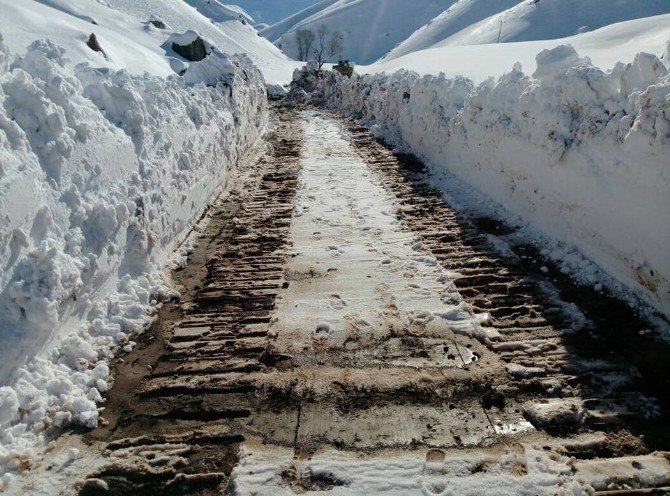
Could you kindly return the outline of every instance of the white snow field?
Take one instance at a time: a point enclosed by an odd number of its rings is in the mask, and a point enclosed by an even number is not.
[[[520,455],[509,448],[500,458],[489,457],[463,452],[435,461],[428,459],[424,450],[408,450],[390,452],[385,456],[377,456],[326,449],[320,451],[308,458],[295,458],[291,449],[268,445],[258,445],[254,446],[244,445],[240,462],[232,474],[232,494],[236,496],[249,494],[287,496],[295,494],[277,475],[283,467],[289,467],[301,475],[325,476],[348,482],[344,486],[330,488],[327,493],[333,496],[363,496],[374,495],[405,496],[409,495],[436,496],[446,495],[475,496],[494,494],[498,496],[585,496],[590,492],[580,470],[575,474],[570,473],[564,460],[553,460],[538,446],[524,446],[524,453]],[[531,470],[520,478],[514,470],[519,458],[526,460]],[[487,466],[487,473],[478,473],[478,467]],[[317,495],[318,491],[309,491],[304,494]]]
[[[261,34],[280,47],[289,56],[295,58],[297,53],[295,38],[296,30],[309,29],[315,32],[322,25],[326,25],[329,31],[342,31],[345,35],[344,57],[363,65],[371,64],[378,60],[391,60],[420,50],[445,46],[459,46],[541,40],[553,40],[587,32],[620,22],[670,13],[670,3],[666,0],[528,0],[422,0],[411,2],[400,0],[324,0],[262,30]],[[457,52],[452,62],[462,58],[467,64],[467,56],[474,51]],[[495,62],[495,53],[477,52]],[[476,63],[485,63],[481,56]],[[532,52],[534,47],[526,46]]]
[[[163,282],[162,270],[169,262],[182,263],[174,255],[213,195],[219,190],[267,125],[267,101],[263,77],[247,56],[230,56],[218,51],[189,66],[182,79],[174,73],[160,45],[168,36],[127,15],[95,2],[48,0],[59,9],[32,1],[17,6],[2,0],[0,30],[23,55],[17,55],[0,43],[0,252],[0,432],[0,479],[8,471],[28,468],[53,431],[72,422],[94,427],[99,420],[98,404],[108,387],[109,368],[105,362],[118,348],[132,349],[131,335],[146,326],[159,301],[172,295]],[[84,42],[94,30],[107,56],[89,49]],[[25,41],[46,36],[71,48],[71,53],[53,41]]]
[[[27,0],[20,2],[0,0],[0,30],[9,48],[15,53],[23,53],[33,40],[47,38],[67,49],[69,58],[75,63],[87,61],[96,66],[127,70],[139,76],[145,72],[165,76],[175,73],[170,64],[174,59],[165,43],[171,34],[195,31],[225,54],[245,53],[249,56],[268,82],[289,82],[291,70],[287,57],[267,40],[260,36],[248,21],[241,22],[234,8],[197,0],[189,1],[214,18],[208,18],[183,0],[110,0],[103,3],[89,0]],[[95,33],[107,57],[89,49],[85,43],[91,33]],[[167,24],[165,30],[156,28],[148,22],[153,15]]]
[[[495,14],[443,39],[437,46],[446,46],[496,43],[498,39],[503,43],[507,42],[555,39],[590,31],[608,25],[629,20],[670,13],[670,4],[666,0],[523,0],[510,8]]]
[[[668,157],[670,153],[670,77],[664,64],[653,54],[639,53],[631,64],[620,64],[606,73],[565,44],[537,55],[537,68],[532,77],[523,73],[520,64],[497,80],[492,78],[477,86],[465,77],[423,76],[407,71],[348,79],[335,74],[320,80],[327,104],[374,126],[373,130],[399,146],[407,147],[426,161],[436,173],[452,173],[546,235],[563,242],[561,247],[547,251],[545,256],[562,261],[564,271],[577,273],[584,282],[599,284],[596,265],[654,307],[670,316],[670,260],[666,254],[670,239],[670,226],[658,220],[667,218],[670,207]]]
[[[432,47],[471,25],[514,6],[518,4],[520,0],[458,0],[445,11],[419,29],[387,54],[384,58],[391,59],[417,51]]]
[[[306,17],[306,12],[302,12],[276,26],[265,29],[261,33],[278,46],[289,56],[295,58],[297,52],[295,40],[295,34],[298,29],[309,29],[315,32],[323,25],[327,26],[329,32],[340,31],[344,33],[344,47],[343,56],[360,64],[369,64],[377,60],[427,22],[442,12],[452,4],[454,0],[414,0],[410,2],[406,0],[339,0],[335,2],[328,0],[322,4],[317,5],[322,8]],[[328,59],[335,61],[335,56]],[[310,11],[316,10],[315,6]]]
[[[670,34],[670,13],[610,25],[591,32],[559,39],[480,45],[435,47],[417,51],[395,58],[387,58],[368,66],[357,66],[356,71],[360,73],[391,73],[401,69],[411,70],[423,75],[444,73],[448,77],[465,76],[480,84],[490,77],[498,77],[509,71],[518,61],[524,70],[531,72],[536,68],[535,56],[540,52],[563,44],[571,45],[583,56],[588,56],[594,65],[604,69],[612,68],[619,62],[627,63],[632,61],[637,53],[642,51],[655,54],[660,57],[666,50]]]

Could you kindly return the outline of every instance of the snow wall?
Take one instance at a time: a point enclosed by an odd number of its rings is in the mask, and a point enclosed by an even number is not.
[[[537,55],[538,68],[531,78],[523,73],[519,65],[497,80],[491,79],[476,87],[466,78],[445,79],[444,75],[423,77],[408,71],[348,78],[333,73],[315,82],[327,105],[368,124],[389,142],[408,149],[424,160],[437,173],[448,170],[551,238],[573,248],[557,253],[564,270],[577,273],[584,282],[596,283],[597,268],[575,252],[580,252],[633,292],[669,317],[670,311],[670,75],[658,57],[641,52],[630,65],[621,64],[606,72],[592,65],[588,58],[580,58],[571,46],[561,46]]]
[[[161,272],[228,175],[267,124],[267,100],[263,77],[247,58],[216,53],[191,66],[184,77],[161,78],[147,74],[141,77],[69,63],[64,50],[46,40],[33,43],[24,57],[13,57],[0,42],[0,387],[0,473],[30,466],[33,450],[70,421],[92,427],[98,423],[97,405],[107,388],[109,369],[105,362],[118,347],[132,348],[131,336],[147,323],[157,303],[169,295],[161,280]],[[214,88],[196,82],[199,74],[211,79],[214,72],[219,74]]]

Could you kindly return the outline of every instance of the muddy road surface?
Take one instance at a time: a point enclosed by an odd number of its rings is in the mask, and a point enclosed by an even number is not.
[[[516,243],[502,250],[500,241],[514,232],[510,228],[486,219],[469,218],[453,209],[426,182],[422,165],[411,157],[395,154],[354,124],[314,110],[277,110],[274,114],[270,151],[231,193],[216,203],[187,266],[174,274],[182,299],[162,306],[159,318],[134,351],[116,365],[116,380],[105,405],[105,425],[82,436],[97,461],[83,473],[74,490],[81,495],[284,495],[325,493],[335,495],[594,494],[667,494],[670,486],[670,444],[668,347],[638,333],[649,326],[623,303],[588,288],[577,287],[557,271],[542,272],[540,256],[532,247]]]

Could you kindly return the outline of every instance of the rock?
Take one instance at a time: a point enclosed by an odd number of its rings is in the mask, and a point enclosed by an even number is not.
[[[67,453],[67,457],[68,461],[73,461],[79,458],[80,456],[80,452],[79,450],[75,448],[70,448]]]
[[[104,51],[100,45],[95,34],[93,33],[92,33],[89,38],[86,45],[94,51],[102,53],[105,57],[106,59],[106,55]]]
[[[166,29],[166,25],[161,21],[157,20],[154,20],[150,21],[150,23],[159,29]]]
[[[95,495],[106,494],[109,492],[109,488],[108,484],[104,480],[96,478],[89,478],[83,481],[79,481],[76,485],[80,490],[80,495]]]
[[[286,97],[287,93],[288,93],[286,89],[282,86],[278,84],[267,84],[266,87],[268,98],[271,100],[280,100]]]
[[[167,26],[163,20],[158,16],[154,14],[152,14],[148,22],[158,29],[163,29],[161,30],[167,29]]]
[[[171,46],[172,50],[179,55],[192,62],[203,60],[208,55],[204,41],[200,36],[196,36],[190,43],[184,45],[173,42]]]

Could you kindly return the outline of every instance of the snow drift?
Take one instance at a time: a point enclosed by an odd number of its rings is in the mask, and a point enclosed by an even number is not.
[[[519,65],[497,80],[490,79],[476,87],[465,77],[425,76],[402,70],[391,75],[379,74],[346,79],[336,74],[310,81],[319,87],[329,105],[372,125],[374,130],[396,144],[408,147],[438,171],[450,171],[532,225],[568,247],[545,255],[562,260],[564,270],[578,272],[584,282],[596,283],[597,266],[579,256],[579,251],[653,306],[670,316],[670,259],[666,253],[670,242],[670,226],[665,221],[670,211],[670,77],[664,64],[654,55],[640,53],[630,65],[619,64],[607,73],[592,65],[588,58],[580,58],[571,46],[560,46],[537,55],[537,70],[532,77],[525,75]]]
[[[57,428],[72,422],[94,427],[98,420],[97,404],[106,390],[109,369],[105,362],[119,346],[130,350],[132,334],[144,326],[157,302],[170,296],[161,284],[161,272],[210,199],[265,126],[267,115],[265,87],[261,74],[246,57],[215,54],[189,68],[184,77],[133,76],[127,72],[70,64],[63,49],[49,41],[37,41],[20,57],[12,56],[0,42],[0,260],[0,373],[4,387],[0,387],[0,472],[29,467],[33,450]],[[203,76],[216,87],[194,83]],[[217,70],[218,81],[211,80]]]

